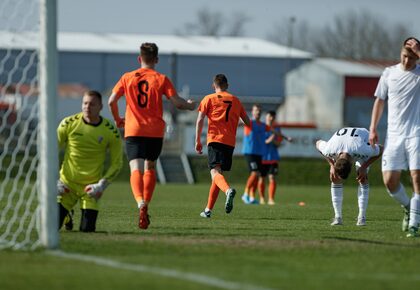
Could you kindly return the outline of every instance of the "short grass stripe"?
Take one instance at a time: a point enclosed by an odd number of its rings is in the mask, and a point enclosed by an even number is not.
[[[139,272],[183,280],[216,287],[223,289],[234,290],[238,289],[245,290],[274,290],[276,289],[256,286],[257,285],[252,285],[228,281],[205,275],[195,273],[181,272],[176,270],[150,266],[139,264],[132,264],[124,263],[100,257],[88,255],[84,255],[75,253],[68,253],[61,251],[46,251],[47,254],[59,257],[81,261],[97,264],[97,265]]]

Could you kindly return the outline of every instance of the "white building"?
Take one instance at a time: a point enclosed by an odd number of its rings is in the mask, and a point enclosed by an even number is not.
[[[286,77],[286,85],[285,92],[286,96],[284,105],[280,108],[279,119],[282,122],[286,122],[312,124],[320,129],[333,130],[345,126],[355,126],[368,127],[370,122],[370,118],[374,97],[374,92],[385,65],[377,65],[325,58],[320,58],[306,63],[288,73]],[[386,117],[382,117],[380,127],[384,128]]]

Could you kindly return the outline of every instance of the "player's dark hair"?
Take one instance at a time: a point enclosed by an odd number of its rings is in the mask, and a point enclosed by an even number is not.
[[[404,40],[403,45],[404,47],[406,45],[408,41],[413,39],[414,40],[419,44],[420,44],[420,42],[417,38],[410,36],[412,37],[408,37],[408,38]]]
[[[143,61],[147,63],[149,63],[155,61],[158,57],[158,48],[156,44],[154,43],[146,43],[148,42],[144,43],[140,46],[140,55]]]
[[[269,111],[266,113],[274,118],[276,117],[276,112],[271,110],[272,111]]]
[[[228,82],[227,77],[223,74],[218,74],[214,77],[213,81],[215,85],[222,89],[227,89],[228,87]]]
[[[88,91],[84,94],[92,97],[96,97],[100,102],[101,104],[102,102],[102,96],[100,92],[93,90],[89,90],[91,91]]]
[[[347,179],[351,171],[352,165],[351,161],[347,160],[349,159],[342,158],[338,158],[334,165],[334,167],[335,171],[340,178],[343,179]]]

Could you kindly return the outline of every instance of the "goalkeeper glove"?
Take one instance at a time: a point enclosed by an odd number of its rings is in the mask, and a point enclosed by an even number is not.
[[[87,185],[84,190],[89,196],[96,199],[97,200],[102,196],[103,192],[109,184],[106,179],[100,179],[98,183],[92,184]]]
[[[60,179],[57,182],[57,192],[59,196],[60,194],[60,196],[71,191],[70,190]]]

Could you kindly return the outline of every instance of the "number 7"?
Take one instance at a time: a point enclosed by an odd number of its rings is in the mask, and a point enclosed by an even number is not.
[[[229,113],[232,106],[232,101],[223,101],[223,103],[227,103],[228,105],[226,112],[225,119],[226,122],[228,122],[229,117]]]

